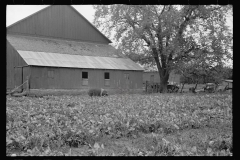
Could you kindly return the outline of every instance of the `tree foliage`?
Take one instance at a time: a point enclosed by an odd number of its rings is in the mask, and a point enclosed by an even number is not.
[[[207,6],[199,5],[188,5],[184,6],[168,5],[136,5],[112,5],[108,6],[102,5],[93,7],[96,9],[94,21],[94,24],[104,32],[108,37],[112,37],[117,43],[118,48],[122,50],[124,54],[128,55],[133,60],[141,64],[156,65],[158,69],[161,81],[161,92],[165,92],[170,71],[180,66],[183,62],[187,63],[195,59],[200,59],[204,61],[219,64],[225,59],[231,59],[232,55],[229,51],[232,45],[232,35],[229,29],[226,25],[226,14],[231,10],[231,6],[217,6],[211,5]]]
[[[195,66],[191,65],[193,66],[185,66],[185,68],[180,68],[177,71],[178,74],[181,74],[180,81],[182,83],[186,83],[190,84],[195,83],[201,84],[210,83],[222,83],[220,82],[224,79],[232,79],[232,70],[231,68],[219,65],[212,67],[207,65],[203,66]]]

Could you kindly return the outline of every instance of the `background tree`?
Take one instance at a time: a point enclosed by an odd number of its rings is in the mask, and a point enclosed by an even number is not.
[[[156,5],[113,5],[107,6],[102,5],[93,7],[96,9],[94,23],[103,32],[117,42],[117,46],[125,54],[135,61],[141,64],[156,65],[160,76],[160,92],[166,92],[170,72],[179,66],[179,63],[191,61],[191,59],[199,59],[200,54],[204,54],[208,61],[212,60],[219,63],[225,58],[230,58],[229,49],[232,36],[229,31],[226,25],[226,13],[231,10],[231,6],[214,6],[190,5],[182,6],[166,5],[162,6]]]
[[[180,80],[180,81],[183,85],[182,86],[181,92],[185,83],[191,84],[195,83],[194,91],[196,89],[198,84],[212,83],[219,84],[221,83],[223,79],[232,79],[232,68],[220,65],[220,64],[213,66],[213,64],[207,62],[200,59],[195,59],[186,64],[180,65],[179,66],[177,70],[175,71],[176,73],[181,75]]]

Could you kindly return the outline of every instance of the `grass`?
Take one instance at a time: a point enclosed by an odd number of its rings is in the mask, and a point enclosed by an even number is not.
[[[89,89],[30,89],[30,92],[27,94],[31,97],[35,97],[50,96],[60,96],[64,95],[75,96],[83,96],[88,94]],[[130,90],[124,89],[105,89],[110,95],[121,94],[145,94],[145,87],[141,88],[143,89],[134,90],[128,89]],[[185,84],[183,90],[184,94],[185,93],[189,92],[189,88],[194,87],[195,87],[195,84]],[[197,86],[197,90],[201,89],[206,85],[202,84],[198,84]],[[181,88],[180,86],[178,93],[179,91],[180,93]]]
[[[228,93],[206,94],[157,94],[121,94],[111,95],[107,97],[95,97],[91,98],[85,95],[72,96],[66,95],[35,97],[13,97],[7,96],[7,142],[6,146],[7,150],[7,155],[39,155],[92,156],[155,156],[178,155],[232,155],[232,95]]]
[[[88,94],[89,89],[78,89],[80,90],[74,89],[41,89],[30,89],[29,96],[32,97],[52,96],[60,96],[64,95],[75,96],[83,96]],[[135,90],[117,89],[105,89],[110,95],[121,94],[136,94],[136,93],[140,94],[144,93],[144,91],[140,89],[139,90]]]

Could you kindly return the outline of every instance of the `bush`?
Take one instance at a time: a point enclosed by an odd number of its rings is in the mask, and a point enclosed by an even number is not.
[[[108,94],[106,90],[102,89],[90,89],[88,93],[88,95],[92,97],[93,96],[108,96]]]

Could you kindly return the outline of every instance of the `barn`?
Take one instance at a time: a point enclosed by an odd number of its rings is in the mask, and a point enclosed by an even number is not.
[[[116,89],[122,88],[125,89],[142,89],[142,79],[143,69],[137,64],[122,54],[121,52],[110,45],[111,41],[106,37],[88,21],[76,10],[72,6],[54,5],[45,8],[7,27],[7,81],[7,89],[12,89],[22,84],[29,78],[29,89],[88,89],[93,88]]]
[[[147,81],[149,82],[160,83],[160,77],[158,72],[156,71],[144,71],[143,76],[143,84],[147,83],[145,82]],[[171,83],[176,83],[180,84],[180,76],[179,74],[175,74],[174,71],[172,71],[169,76],[169,78],[168,82]]]

